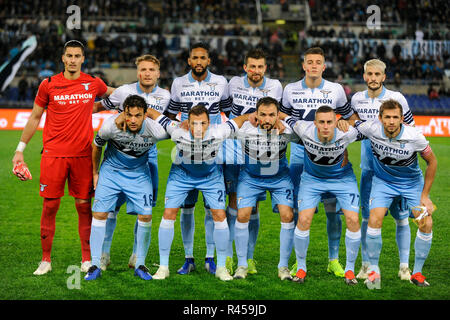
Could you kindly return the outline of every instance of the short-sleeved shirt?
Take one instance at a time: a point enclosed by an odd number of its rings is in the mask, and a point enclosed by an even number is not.
[[[115,122],[116,118],[120,115],[116,114],[106,119],[99,131],[94,141],[96,146],[103,147],[108,141],[108,145],[105,151],[103,163],[120,170],[136,170],[148,167],[147,163],[148,159],[148,152],[154,145],[157,141],[170,138],[164,128],[157,122],[148,118],[145,119],[139,132],[135,133],[118,129]]]
[[[229,95],[232,101],[232,107],[230,117],[231,118],[237,117],[244,114],[251,113],[256,111],[256,104],[259,99],[265,97],[271,97],[279,101],[281,101],[283,89],[279,80],[264,77],[262,84],[258,87],[254,88],[250,86],[247,75],[240,77],[236,76],[231,79],[228,86]]]
[[[309,121],[296,120],[287,116],[285,120],[291,127],[296,134],[300,137],[303,143],[305,156],[304,169],[307,173],[315,177],[327,179],[338,179],[353,173],[352,166],[350,162],[343,166],[345,151],[348,145],[355,141],[363,138],[355,128],[350,126],[348,132],[343,132],[335,128],[333,139],[327,143],[323,143],[318,137],[317,128],[313,122]]]
[[[222,122],[220,112],[229,112],[231,109],[231,101],[228,94],[227,81],[224,76],[213,74],[208,69],[206,78],[200,82],[195,80],[192,75],[192,71],[185,75],[174,79],[171,88],[171,98],[168,109],[168,112],[175,115],[181,112],[181,120],[183,121],[187,119],[189,110],[194,106],[202,103],[208,110],[211,124],[218,124]]]
[[[161,88],[157,85],[154,88],[150,93],[147,93],[142,90],[139,85],[139,82],[134,82],[136,83],[126,84],[121,86],[115,89],[113,93],[108,97],[102,100],[102,104],[107,110],[116,109],[120,112],[124,111],[123,110],[123,104],[126,98],[130,95],[138,95],[145,99],[147,103],[148,107],[156,110],[161,113],[165,112],[169,104],[170,98],[170,93],[168,90]]]
[[[88,74],[81,72],[79,77],[74,80],[67,80],[62,73],[43,80],[40,85],[34,102],[42,108],[47,108],[46,120],[43,132],[43,156],[60,157],[71,157],[90,156],[92,152],[93,129],[92,124],[92,114],[95,98],[104,95],[107,90],[107,86],[100,78],[94,77]]]
[[[373,163],[375,175],[380,179],[392,184],[412,184],[420,182],[423,177],[418,162],[417,152],[421,152],[428,148],[429,144],[419,128],[414,127],[402,124],[400,133],[396,137],[391,139],[385,135],[383,124],[379,121],[373,121],[357,122],[356,129],[370,140],[374,159]]]

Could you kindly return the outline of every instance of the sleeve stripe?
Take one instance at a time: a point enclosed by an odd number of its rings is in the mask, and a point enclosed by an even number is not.
[[[414,121],[413,116],[411,111],[410,110],[408,111],[404,114],[404,122],[408,124],[414,124]]]
[[[288,115],[291,115],[291,108],[288,108],[281,104],[280,105],[280,111]]]
[[[94,144],[99,147],[103,147],[106,143],[107,141],[103,139],[97,134],[94,140]]]
[[[291,128],[293,128],[295,125],[296,121],[295,119],[291,117],[287,117],[286,119],[285,117],[285,122],[288,123]]]
[[[336,113],[337,113],[343,116],[345,120],[346,119],[349,118],[354,112],[352,108],[351,107],[349,102],[348,101],[345,105],[336,108]]]
[[[431,147],[429,146],[431,145],[427,145],[427,147],[421,152],[421,156],[425,156],[431,153],[432,151]]]
[[[236,130],[236,128],[234,124],[234,120],[233,123],[231,121],[233,120],[230,120],[225,122],[230,126],[232,132],[235,132]]]
[[[170,122],[170,119],[165,116],[162,116],[160,120],[159,119],[159,123],[165,130],[167,126]]]

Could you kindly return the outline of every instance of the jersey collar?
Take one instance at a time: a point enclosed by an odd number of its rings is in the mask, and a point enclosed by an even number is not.
[[[138,94],[142,94],[146,93],[140,88],[139,82],[136,82],[136,89]],[[156,83],[155,86],[150,93],[155,93],[158,87],[158,86]]]
[[[305,79],[304,77],[301,81],[302,88],[304,89],[308,89],[309,88],[306,84]],[[324,85],[325,81],[325,79],[322,79],[322,80],[320,84],[317,88],[318,89],[322,89]],[[316,88],[312,88],[313,91]]]
[[[397,140],[401,140],[400,139],[404,131],[405,126],[402,124],[401,123],[401,128],[400,133],[393,139]],[[381,125],[381,133],[383,138],[388,138],[385,133],[384,130],[384,128],[381,122],[380,121]]]
[[[375,97],[378,99],[382,99],[384,96],[386,92],[386,89],[383,85],[381,93],[377,96],[379,97]],[[366,99],[370,99],[369,95],[368,94],[368,89],[367,91],[366,89],[365,94]]]
[[[248,81],[248,78],[246,74],[244,77],[244,86],[247,88],[251,87]],[[265,87],[266,82],[266,78],[264,75],[262,84],[257,88],[262,89]]]
[[[191,72],[190,70],[188,74],[188,78],[190,82],[191,83],[195,82],[197,81],[193,78],[192,73],[192,69]],[[202,81],[206,82],[209,82],[211,77],[211,73],[207,68],[207,75],[205,79]]]

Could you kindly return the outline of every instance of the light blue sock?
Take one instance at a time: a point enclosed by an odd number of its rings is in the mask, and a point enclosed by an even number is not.
[[[257,239],[259,231],[260,223],[260,216],[258,211],[256,214],[251,214],[248,228],[249,232],[249,239],[248,244],[247,259],[253,259],[253,256]]]
[[[293,220],[292,222],[286,223],[281,222],[280,237],[280,257],[279,261],[278,268],[284,267],[288,267],[288,264],[289,260],[293,247],[294,230],[295,226]]]
[[[368,223],[368,219],[363,218],[361,224],[361,251],[362,263],[369,263],[369,259],[367,251],[367,243],[366,238]]]
[[[138,226],[136,236],[137,241],[136,250],[136,262],[135,269],[142,265],[145,265],[145,261],[151,241],[151,229],[152,221],[146,222],[138,221]]]
[[[92,260],[91,263],[99,268],[100,268],[100,263],[102,251],[103,242],[105,237],[106,227],[106,220],[99,220],[95,218],[92,218],[91,229],[90,241],[91,255]]]
[[[133,250],[133,254],[136,254],[137,244],[137,237],[138,223],[138,219],[137,217],[135,222],[134,229],[134,237]]]
[[[159,229],[158,233],[160,262],[160,266],[167,266],[168,268],[169,263],[169,259],[171,247],[173,241],[174,235],[174,226],[175,220],[167,220],[162,218]]]
[[[214,226],[213,239],[214,237],[215,246],[217,249],[217,267],[225,267],[227,249],[229,240],[229,229],[228,224],[226,219],[221,222],[215,221]]]
[[[117,215],[119,210],[115,210],[117,211],[111,212],[109,213],[106,222],[106,227],[105,236],[102,248],[102,253],[110,254],[110,252],[112,241],[113,235],[116,227],[117,221]]]
[[[400,264],[409,264],[410,247],[411,239],[411,233],[408,218],[401,220],[396,220],[396,240],[399,252]]]
[[[209,208],[205,208],[205,216],[204,221],[205,227],[205,231],[206,253],[206,257],[214,257],[215,250],[214,233],[214,222],[211,211]]]
[[[191,208],[181,208],[180,222],[182,239],[185,252],[185,258],[193,258],[193,244],[194,240],[195,224],[194,213],[195,207]]]
[[[428,256],[431,247],[432,241],[432,233],[424,233],[417,229],[417,233],[414,246],[415,250],[415,258],[413,274],[420,272],[421,274],[423,266]]]
[[[244,223],[240,223],[240,222],[236,220],[235,225],[235,241],[236,253],[238,260],[238,266],[241,266],[248,267],[247,260],[247,256],[249,236],[249,222]]]
[[[228,224],[229,228],[229,241],[227,251],[227,256],[232,257],[233,257],[234,253],[233,252],[233,246],[234,236],[235,224],[237,216],[237,210],[230,207],[227,207],[226,211]]]
[[[302,231],[297,228],[295,228],[294,235],[294,241],[295,249],[297,264],[297,271],[301,269],[303,269],[306,273],[307,269],[306,264],[306,259],[309,243],[310,237],[309,235],[310,231],[308,230]]]
[[[326,221],[327,229],[328,242],[329,252],[329,260],[338,259],[339,257],[339,249],[340,241],[342,230],[342,223],[341,216],[334,212],[326,212],[327,219],[327,223]]]
[[[357,259],[360,244],[361,240],[361,231],[359,230],[355,232],[351,232],[350,230],[346,229],[345,243],[346,249],[346,263],[345,272],[346,272],[350,270],[354,272],[356,257]]]
[[[366,241],[367,239],[367,247],[370,264],[369,271],[374,271],[380,275],[379,261],[380,253],[381,255],[382,243],[381,228],[374,228],[368,227],[367,232]]]

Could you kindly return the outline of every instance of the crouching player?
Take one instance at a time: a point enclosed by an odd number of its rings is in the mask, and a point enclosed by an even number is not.
[[[287,117],[285,120],[302,140],[305,154],[305,169],[302,174],[298,198],[299,215],[297,225],[294,234],[294,243],[297,261],[297,272],[292,281],[303,283],[306,277],[306,257],[309,244],[310,227],[315,210],[322,197],[330,194],[336,197],[345,217],[347,226],[345,241],[346,251],[345,284],[352,285],[357,283],[354,273],[354,267],[360,245],[361,235],[358,213],[359,209],[359,193],[356,179],[350,162],[345,163],[345,151],[348,145],[359,138],[358,131],[351,127],[349,131],[345,133],[336,129],[336,114],[330,106],[322,106],[317,109],[314,122],[308,122]]]
[[[241,127],[244,122],[248,119],[248,115],[243,115],[216,126],[210,126],[210,121],[208,111],[204,105],[200,104],[190,109],[188,115],[188,130],[177,128],[173,121],[166,117],[161,115],[155,110],[149,110],[147,114],[153,119],[157,120],[166,130],[176,144],[176,158],[171,168],[168,179],[165,196],[165,208],[158,234],[159,240],[160,266],[152,279],[166,279],[169,275],[169,257],[174,234],[174,225],[179,208],[184,202],[190,191],[195,190],[201,191],[212,212],[214,224],[213,237],[217,252],[217,267],[215,276],[221,280],[226,281],[233,279],[226,268],[225,264],[229,238],[229,230],[225,210],[225,185],[221,166],[217,164],[216,158],[221,150],[222,143]]]
[[[277,123],[279,115],[279,104],[277,100],[271,97],[265,97],[258,100],[256,107],[256,113],[257,127],[253,126],[250,122],[246,122],[238,132],[236,136],[242,143],[242,149],[244,153],[245,161],[239,175],[237,190],[237,198],[238,214],[235,226],[235,243],[238,260],[238,266],[234,275],[234,279],[245,279],[249,273],[248,258],[247,254],[249,239],[249,225],[252,209],[256,204],[259,198],[269,191],[271,195],[273,207],[277,207],[280,214],[281,225],[280,236],[280,255],[278,267],[278,277],[282,280],[292,280],[288,266],[288,262],[293,246],[294,227],[293,214],[294,199],[293,195],[294,189],[289,173],[288,162],[286,156],[286,149],[290,141],[298,142],[298,136],[294,134],[287,124],[283,133],[278,134],[274,128]]]
[[[382,245],[381,231],[383,219],[394,198],[401,197],[410,210],[418,206],[426,207],[426,214],[421,217],[415,241],[415,260],[413,272],[410,281],[419,286],[430,286],[422,274],[422,268],[430,250],[432,239],[432,215],[434,208],[429,195],[437,168],[437,160],[430,147],[428,142],[419,129],[403,124],[404,119],[401,105],[396,100],[387,100],[381,104],[379,112],[379,121],[369,121],[356,124],[356,128],[360,133],[370,139],[372,151],[374,155],[374,175],[370,199],[370,215],[367,232],[367,249],[370,262],[369,275],[365,282],[369,289],[381,289],[381,282],[379,261]],[[418,163],[417,152],[420,152],[421,157],[426,161],[427,165],[424,182],[422,172]],[[409,209],[403,216],[398,217],[399,220],[408,220]]]
[[[151,176],[148,164],[148,152],[157,141],[169,138],[163,127],[153,120],[145,118],[147,103],[143,98],[137,95],[131,95],[124,100],[124,113],[112,116],[105,121],[98,133],[94,141],[96,147],[93,148],[93,167],[95,194],[90,240],[92,260],[92,265],[85,277],[86,280],[94,280],[101,276],[101,262],[102,248],[105,236],[108,213],[114,210],[119,196],[124,194],[127,202],[127,213],[138,214],[138,225],[136,233],[137,255],[135,269],[135,275],[144,280],[151,280],[152,278],[145,264],[145,260],[151,240],[152,209],[153,189]],[[125,132],[116,125],[116,118],[124,114],[126,126]],[[103,146],[108,143],[99,174],[99,166]]]

